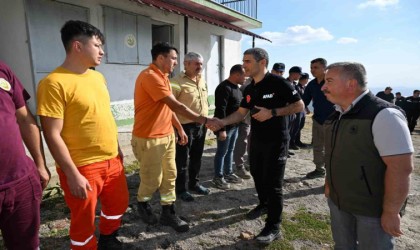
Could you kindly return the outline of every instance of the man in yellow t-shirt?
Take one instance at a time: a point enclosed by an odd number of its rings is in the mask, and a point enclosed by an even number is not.
[[[102,74],[88,68],[99,65],[103,54],[102,46],[104,38],[101,32],[93,26],[87,23],[79,21],[69,21],[61,28],[61,36],[66,52],[66,58],[62,65],[40,81],[37,94],[38,104],[37,112],[40,117],[45,137],[52,155],[55,159],[61,186],[65,194],[64,198],[71,211],[70,239],[72,249],[121,249],[122,243],[116,238],[121,222],[121,218],[128,206],[128,190],[123,165],[123,156],[118,146],[116,125],[110,109],[110,99],[105,80]],[[101,200],[101,214],[99,228],[100,236],[98,245],[95,236],[95,210],[98,198]]]

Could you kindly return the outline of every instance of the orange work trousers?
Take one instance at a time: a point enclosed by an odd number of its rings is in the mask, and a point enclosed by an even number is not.
[[[70,210],[71,215],[70,230],[71,249],[97,249],[97,241],[95,235],[95,211],[98,199],[101,201],[101,213],[99,225],[100,234],[108,235],[119,229],[121,223],[121,219],[128,206],[129,196],[125,174],[121,159],[117,157],[112,159],[83,166],[78,168],[79,172],[89,181],[92,191],[88,191],[88,195],[87,199],[81,199],[76,197],[71,194],[64,172],[59,168],[57,168],[61,186],[64,191],[64,199]]]

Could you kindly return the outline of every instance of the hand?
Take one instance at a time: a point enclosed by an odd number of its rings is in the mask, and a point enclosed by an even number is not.
[[[221,120],[217,118],[208,118],[206,125],[206,127],[214,132],[219,130],[225,126],[222,120]]]
[[[328,183],[325,181],[324,190],[324,194],[327,199],[329,196],[330,191]]]
[[[180,130],[182,131],[178,132],[179,136],[178,138],[178,142],[176,142],[180,145],[182,145],[182,146],[187,144],[188,142],[188,137],[185,132],[184,130]]]
[[[123,164],[124,162],[124,155],[120,147],[118,145],[118,155],[120,158],[122,165],[125,165]]]
[[[51,174],[47,166],[41,166],[43,167],[38,167],[38,171],[40,178],[41,185],[43,190],[47,187],[50,180]]]
[[[400,222],[401,218],[399,214],[397,213],[392,213],[383,211],[381,218],[381,225],[384,231],[390,235],[394,237],[398,237],[402,235],[403,235],[403,233],[400,228]]]
[[[260,111],[251,116],[260,122],[263,122],[273,117],[272,113],[271,115],[271,110],[267,109],[263,107],[260,107],[256,106],[254,107],[260,110]]]
[[[225,141],[227,137],[227,135],[226,131],[219,131],[218,136],[218,140],[221,141]]]
[[[81,175],[78,171],[76,175],[67,176],[67,183],[69,187],[71,194],[76,197],[81,199],[85,199],[89,196],[88,195],[87,191],[92,191],[92,189],[87,179],[82,175]]]

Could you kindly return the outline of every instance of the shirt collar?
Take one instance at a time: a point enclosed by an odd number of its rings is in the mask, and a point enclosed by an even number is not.
[[[192,79],[185,74],[185,70],[183,70],[180,74],[182,78],[187,78],[192,81],[194,81]],[[201,78],[201,74],[202,73],[198,74],[197,78],[197,82],[200,82]]]
[[[357,103],[358,102],[367,94],[369,93],[369,89],[367,89],[355,99],[353,101],[351,105],[345,110],[344,110],[338,105],[334,105],[336,111],[340,112],[341,115],[348,113]]]
[[[161,78],[164,78],[168,75],[164,73],[154,64],[152,62],[149,66],[151,69],[157,73],[163,77]]]

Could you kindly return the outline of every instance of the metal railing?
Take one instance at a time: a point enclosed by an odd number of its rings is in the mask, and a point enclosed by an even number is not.
[[[257,20],[257,4],[258,0],[211,0],[217,3],[221,4],[236,11],[253,18]]]

